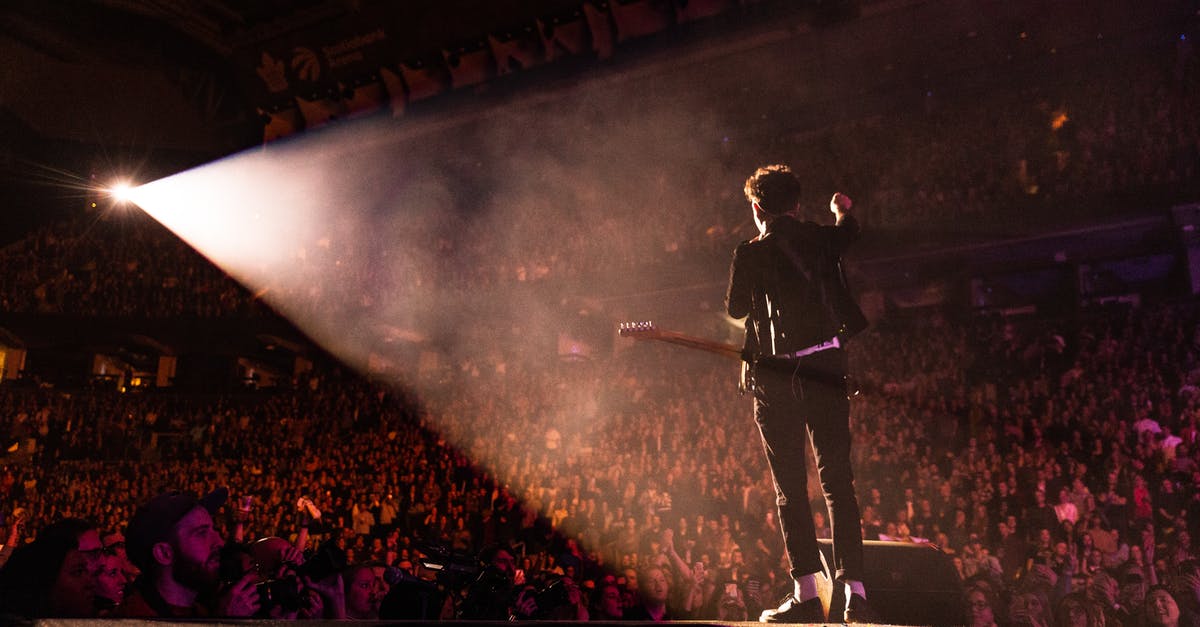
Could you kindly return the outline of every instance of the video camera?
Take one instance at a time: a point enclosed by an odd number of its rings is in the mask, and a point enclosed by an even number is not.
[[[441,545],[423,544],[416,547],[421,555],[419,561],[422,567],[435,573],[438,582],[449,587],[455,587],[463,582],[478,578],[484,570],[474,556],[453,551]]]
[[[548,617],[556,610],[570,604],[568,588],[562,577],[554,576],[543,577],[541,586],[537,587],[534,598],[538,609],[534,614],[534,618],[543,618]]]

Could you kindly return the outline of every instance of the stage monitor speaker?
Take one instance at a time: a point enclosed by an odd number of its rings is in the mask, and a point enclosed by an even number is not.
[[[882,624],[947,626],[968,624],[962,581],[954,567],[951,557],[932,545],[896,542],[864,541],[864,584],[870,605],[878,614],[878,622]],[[830,603],[832,623],[840,618],[840,609],[845,607],[843,586],[833,585]],[[821,540],[820,545],[826,564],[832,564],[832,545],[830,540]]]
[[[1171,211],[1174,223],[1179,232],[1182,243],[1187,247],[1200,246],[1200,203],[1193,203],[1172,207]]]

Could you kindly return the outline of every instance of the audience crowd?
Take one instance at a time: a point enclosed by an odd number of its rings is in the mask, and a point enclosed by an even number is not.
[[[678,349],[638,345],[609,360],[547,365],[480,363],[411,374],[412,393],[330,368],[286,389],[214,396],[0,387],[3,427],[19,445],[0,476],[11,555],[0,589],[28,601],[28,554],[65,519],[118,548],[136,543],[138,511],[175,486],[208,509],[212,536],[251,555],[263,538],[274,538],[290,556],[267,571],[338,550],[339,564],[374,566],[341,571],[343,588],[313,580],[301,617],[348,611],[349,576],[365,580],[375,604],[393,596],[393,618],[424,598],[423,617],[449,617],[480,605],[478,588],[494,570],[501,590],[524,589],[563,617],[600,616],[610,589],[622,611],[695,618],[752,617],[788,589],[770,483],[746,401],[736,394],[731,363],[694,358]],[[1200,307],[1190,302],[1081,312],[1075,319],[884,319],[855,344],[851,357],[861,393],[853,401],[857,477],[867,538],[934,544],[949,555],[968,587],[968,608],[1001,624],[1056,624],[1055,612],[1105,612],[1110,622],[1150,624],[1159,604],[1174,604],[1186,619],[1195,620],[1200,579],[1192,537],[1199,532]],[[156,565],[145,556],[111,561],[71,526],[97,591],[106,569],[126,581]],[[480,569],[474,558],[497,548],[513,567]],[[550,616],[505,597],[518,617]],[[255,588],[246,568],[224,582]],[[194,595],[181,606],[219,607]],[[227,485],[228,497],[200,499]],[[121,596],[107,610],[121,615]],[[810,490],[820,512],[819,489]]]

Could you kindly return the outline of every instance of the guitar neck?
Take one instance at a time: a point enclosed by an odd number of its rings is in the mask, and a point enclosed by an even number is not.
[[[730,358],[741,359],[742,349],[735,345],[723,343],[670,331],[658,331],[652,336],[646,338],[713,353]]]

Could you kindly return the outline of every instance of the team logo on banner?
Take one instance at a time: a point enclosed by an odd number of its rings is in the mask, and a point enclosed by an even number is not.
[[[287,90],[289,86],[283,62],[273,57],[267,52],[263,51],[260,63],[256,69],[257,73],[264,83],[270,93],[279,93]]]
[[[321,64],[317,54],[313,50],[303,47],[298,47],[293,49],[293,57],[291,61],[291,66],[293,70],[301,80],[312,82],[316,82],[319,78],[321,73]]]

